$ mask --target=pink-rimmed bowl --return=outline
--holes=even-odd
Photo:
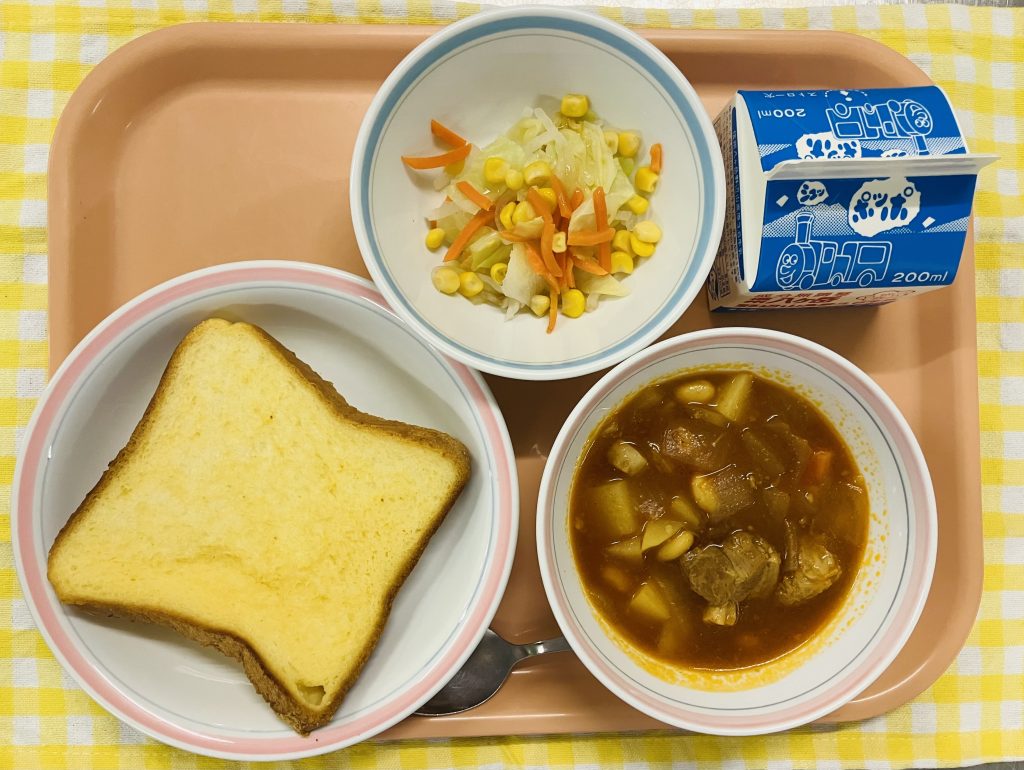
[[[127,723],[161,741],[205,755],[246,760],[288,759],[329,752],[374,736],[410,714],[446,683],[472,653],[496,610],[510,572],[518,527],[518,488],[514,458],[503,417],[479,374],[436,353],[394,316],[372,284],[338,270],[292,262],[259,261],[223,265],[180,276],[138,296],[100,323],[73,351],[52,378],[27,429],[15,474],[11,523],[16,567],[30,611],[50,648],[71,676],[101,705]],[[379,644],[331,724],[301,737],[277,718],[244,677],[240,665],[158,627],[100,618],[61,605],[46,578],[47,553],[56,535],[137,424],[177,343],[194,324],[212,315],[259,324],[332,383],[354,406],[370,413],[446,431],[467,444],[474,464],[471,479],[398,595]]]
[[[683,729],[712,734],[745,735],[775,732],[808,723],[844,705],[871,684],[893,660],[911,634],[927,598],[934,566],[937,539],[935,502],[929,473],[916,439],[895,405],[865,373],[832,351],[801,338],[769,330],[722,328],[682,335],[657,344],[621,363],[594,385],[569,416],[551,450],[540,485],[537,514],[537,544],[541,575],[553,612],[570,645],[594,676],[625,702],[656,719]],[[787,655],[761,666],[729,672],[689,670],[667,665],[632,646],[592,607],[579,577],[569,539],[568,502],[575,469],[589,437],[611,411],[643,386],[679,372],[712,367],[745,368],[788,385],[813,400],[836,426],[853,453],[867,482],[871,512],[865,556],[841,608],[809,642]]]

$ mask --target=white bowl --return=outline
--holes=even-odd
[[[724,219],[724,174],[719,144],[698,96],[679,71],[661,52],[632,32],[595,14],[569,10],[533,7],[481,13],[446,27],[411,52],[385,81],[364,118],[354,149],[351,177],[351,213],[358,244],[373,279],[395,311],[420,334],[445,353],[477,369],[511,378],[543,380],[573,377],[612,366],[657,339],[699,294],[717,249]],[[646,142],[660,141],[664,147],[664,169],[650,209],[665,231],[656,255],[626,280],[631,296],[602,303],[597,311],[576,319],[561,318],[555,333],[546,335],[544,323],[527,313],[506,322],[501,311],[440,294],[431,284],[430,270],[441,259],[424,248],[427,213],[442,202],[427,175],[407,170],[399,157],[429,146],[429,121],[432,117],[464,133],[476,145],[486,144],[518,120],[524,107],[536,105],[540,96],[560,96],[566,92],[588,93],[598,112],[612,124],[641,128]]]
[[[104,708],[155,739],[202,754],[246,760],[286,759],[330,752],[377,734],[416,710],[458,670],[478,644],[498,605],[510,571],[518,528],[518,490],[514,457],[501,413],[478,374],[437,354],[394,316],[370,283],[334,269],[291,262],[260,261],[225,264],[175,278],[137,297],[107,318],[76,347],[51,380],[28,427],[14,480],[11,522],[15,563],[28,606],[47,644],[71,676]],[[174,349],[191,327],[210,315],[249,321],[262,326],[330,382],[357,408],[386,417],[443,430],[465,442],[474,461],[471,479],[399,593],[376,649],[330,724],[302,737],[281,721],[251,686],[237,663],[159,627],[97,617],[59,603],[46,577],[47,555],[58,531],[129,437],[151,397]]]
[[[616,367],[595,384],[571,414],[554,443],[540,485],[537,518],[537,545],[541,572],[550,604],[569,643],[590,671],[614,693],[634,707],[670,725],[705,733],[743,735],[773,732],[808,723],[842,706],[871,684],[897,655],[916,623],[926,600],[935,563],[936,515],[932,485],[925,462],[913,434],[893,403],[868,376],[832,351],[797,337],[767,330],[721,328],[683,335],[657,344]],[[815,401],[842,434],[866,479],[871,507],[868,541],[863,563],[841,609],[810,642],[788,655],[759,667],[730,672],[703,672],[669,669],[635,650],[597,618],[583,591],[568,537],[568,497],[577,462],[585,443],[602,419],[628,396],[649,383],[681,371],[721,365],[738,365],[793,387]]]

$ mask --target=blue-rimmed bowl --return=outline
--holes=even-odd
[[[571,10],[533,7],[481,13],[445,28],[410,53],[385,81],[364,118],[354,149],[351,177],[351,212],[358,243],[371,276],[391,306],[411,327],[444,353],[477,369],[511,378],[541,380],[569,378],[610,367],[654,341],[678,318],[700,292],[718,246],[724,218],[724,174],[720,150],[711,123],[691,85],[663,53],[626,28],[595,15]],[[566,92],[588,93],[596,111],[612,125],[640,129],[647,143],[658,141],[664,146],[664,167],[650,210],[665,232],[656,254],[626,280],[630,296],[606,301],[579,319],[561,318],[555,333],[545,334],[544,322],[526,312],[507,322],[502,311],[439,293],[431,283],[431,270],[441,257],[423,247],[428,213],[442,202],[428,174],[406,170],[400,156],[431,151],[429,120],[438,119],[481,147],[505,131],[542,97],[557,97]]]

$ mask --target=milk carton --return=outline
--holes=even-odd
[[[969,154],[951,106],[939,87],[814,91],[740,91],[715,122],[725,161],[727,182],[727,225],[707,284],[712,309],[786,308],[831,305],[874,305],[948,285],[954,280],[964,244],[978,171],[995,157]]]

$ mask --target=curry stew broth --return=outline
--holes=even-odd
[[[681,667],[723,670],[746,667],[769,661],[798,647],[816,633],[842,604],[863,557],[870,513],[865,483],[845,443],[817,408],[797,392],[746,372],[711,371],[670,378],[642,389],[608,416],[590,439],[575,473],[570,499],[570,536],[577,566],[591,602],[621,635],[654,657]],[[706,487],[722,497],[708,500],[699,492]],[[686,555],[675,554],[689,544]]]

